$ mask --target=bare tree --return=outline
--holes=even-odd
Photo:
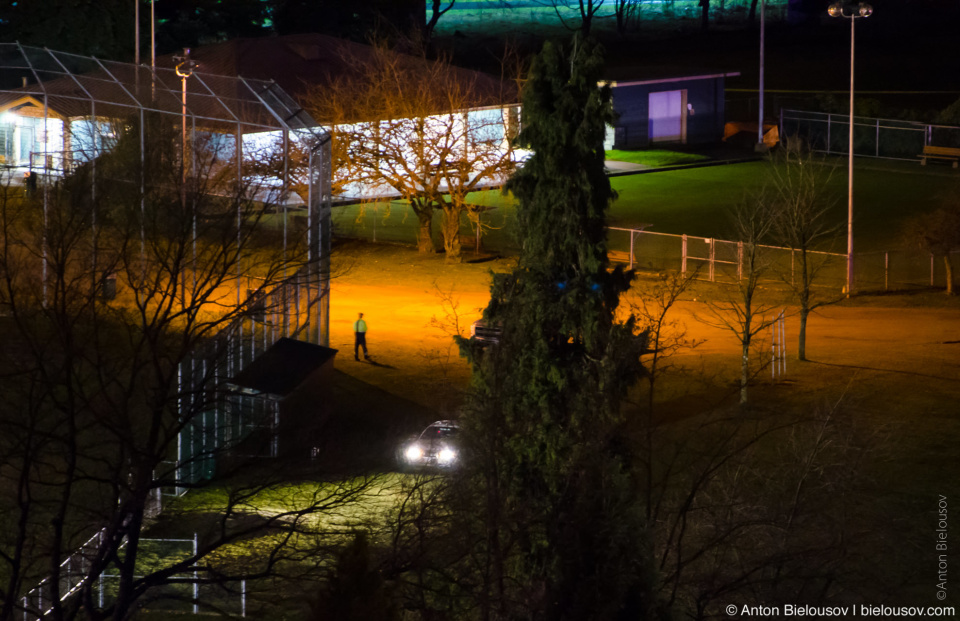
[[[758,298],[760,279],[770,268],[762,243],[770,235],[773,225],[773,218],[770,208],[770,200],[766,191],[741,202],[735,209],[733,216],[734,233],[738,242],[739,272],[734,295],[707,303],[707,315],[697,318],[709,325],[723,328],[734,334],[741,346],[740,393],[740,404],[748,402],[748,386],[751,378],[750,357],[754,337],[770,326],[773,320],[766,315],[773,307]]]
[[[468,210],[467,194],[476,190],[502,184],[514,167],[511,141],[517,129],[516,110],[497,107],[510,96],[511,84],[452,66],[447,59],[428,60],[424,54],[414,57],[401,54],[380,43],[374,43],[369,58],[347,60],[354,64],[354,75],[310,94],[308,104],[319,118],[331,125],[337,152],[342,154],[336,173],[345,191],[398,195],[409,203],[419,221],[418,246],[421,253],[434,252],[431,227],[434,209],[442,209],[444,246],[448,259],[459,260],[461,249],[459,234],[462,215]]]
[[[837,200],[828,186],[836,169],[812,153],[807,146],[798,139],[787,140],[783,150],[772,156],[768,181],[773,213],[773,239],[791,249],[791,269],[782,271],[781,277],[791,288],[799,306],[798,360],[806,360],[806,327],[810,312],[821,306],[839,301],[840,295],[820,295],[814,285],[831,258],[822,251],[827,243],[835,239],[843,225],[830,219],[830,213]]]
[[[614,0],[614,13],[618,32],[623,36],[631,29],[636,27],[640,19],[642,0]]]
[[[651,285],[638,288],[637,301],[629,304],[630,312],[638,318],[638,324],[644,332],[647,341],[646,372],[645,377],[647,388],[646,419],[642,427],[643,443],[642,461],[646,474],[646,512],[648,520],[652,519],[654,510],[653,494],[655,490],[653,456],[655,452],[655,409],[658,381],[664,374],[679,371],[669,359],[682,350],[695,348],[701,342],[687,337],[685,326],[671,316],[671,312],[683,293],[690,287],[697,275],[697,270],[691,270],[684,274],[674,273],[660,273]]]
[[[662,467],[658,484],[659,498],[657,523],[662,525],[656,541],[663,599],[695,620],[713,618],[719,604],[739,606],[757,601],[788,601],[799,598],[817,604],[829,603],[833,586],[845,584],[855,591],[857,583],[848,579],[856,570],[848,561],[850,549],[867,543],[863,531],[851,524],[850,513],[859,510],[854,491],[867,482],[865,457],[883,447],[882,435],[860,429],[844,411],[841,397],[838,401],[807,404],[795,410],[760,410],[755,418],[719,411],[706,414],[697,423],[668,430],[658,441]]]
[[[425,35],[423,40],[428,41],[432,38],[433,33],[440,18],[445,14],[452,9],[457,0],[429,0],[429,7],[430,17],[427,21],[424,31]]]
[[[569,8],[571,3],[566,0],[538,0],[538,3],[547,6],[552,7],[557,17],[566,29],[580,31],[584,37],[590,35],[594,20],[607,0],[577,0],[576,5],[579,18],[579,23],[570,23],[563,13]],[[618,2],[622,0],[614,0]]]
[[[114,123],[119,135],[112,147],[55,184],[45,183],[27,199],[9,187],[0,192],[0,328],[5,345],[0,355],[0,380],[6,404],[0,411],[4,431],[0,453],[1,516],[4,534],[0,539],[0,620],[35,615],[56,619],[128,619],[136,612],[138,603],[176,584],[238,584],[238,579],[275,576],[279,568],[303,553],[287,545],[316,524],[318,517],[357,501],[371,486],[370,478],[318,486],[310,496],[260,509],[264,492],[281,488],[286,475],[267,466],[237,478],[231,476],[272,440],[254,404],[231,395],[223,374],[226,358],[243,361],[247,343],[238,349],[233,329],[258,338],[287,321],[299,326],[308,302],[274,294],[308,272],[307,230],[291,230],[287,237],[274,223],[258,183],[222,176],[224,161],[214,141],[195,140],[184,188],[177,127],[154,118],[141,128],[137,120]],[[213,474],[221,476],[196,550],[146,565],[144,548],[163,493],[210,487]],[[273,533],[263,555],[247,565],[226,563],[222,554],[229,546],[266,532]]]
[[[954,292],[954,282],[952,258],[952,254],[960,249],[960,203],[952,201],[949,204],[930,213],[917,216],[908,221],[904,226],[903,236],[909,246],[942,259],[946,275],[946,293],[952,296]]]

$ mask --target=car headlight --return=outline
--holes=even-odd
[[[457,455],[456,451],[448,447],[444,447],[438,452],[437,459],[438,463],[444,465],[448,465],[456,461]]]
[[[415,444],[408,446],[404,452],[404,456],[407,461],[412,462],[416,462],[422,460],[424,453],[421,447]]]

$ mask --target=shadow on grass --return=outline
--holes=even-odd
[[[360,361],[372,366],[379,367],[379,368],[396,369],[397,367],[388,364],[382,363],[377,361],[371,357],[367,357]]]
[[[817,360],[807,359],[808,363],[829,367],[873,371],[929,378],[933,379],[960,383],[960,379],[954,378],[906,370],[867,366],[847,364],[822,362]]]

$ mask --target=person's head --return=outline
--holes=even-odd
[[[362,313],[358,313],[358,318],[361,319],[363,318],[363,313],[361,312]]]

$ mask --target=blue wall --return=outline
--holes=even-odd
[[[613,90],[613,108],[619,116],[615,126],[614,148],[619,149],[645,148],[650,146],[648,110],[650,92],[687,90],[687,103],[692,105],[694,111],[687,116],[686,144],[699,144],[719,142],[723,136],[724,114],[724,77],[713,77],[704,79],[695,79],[631,85],[617,85]]]

